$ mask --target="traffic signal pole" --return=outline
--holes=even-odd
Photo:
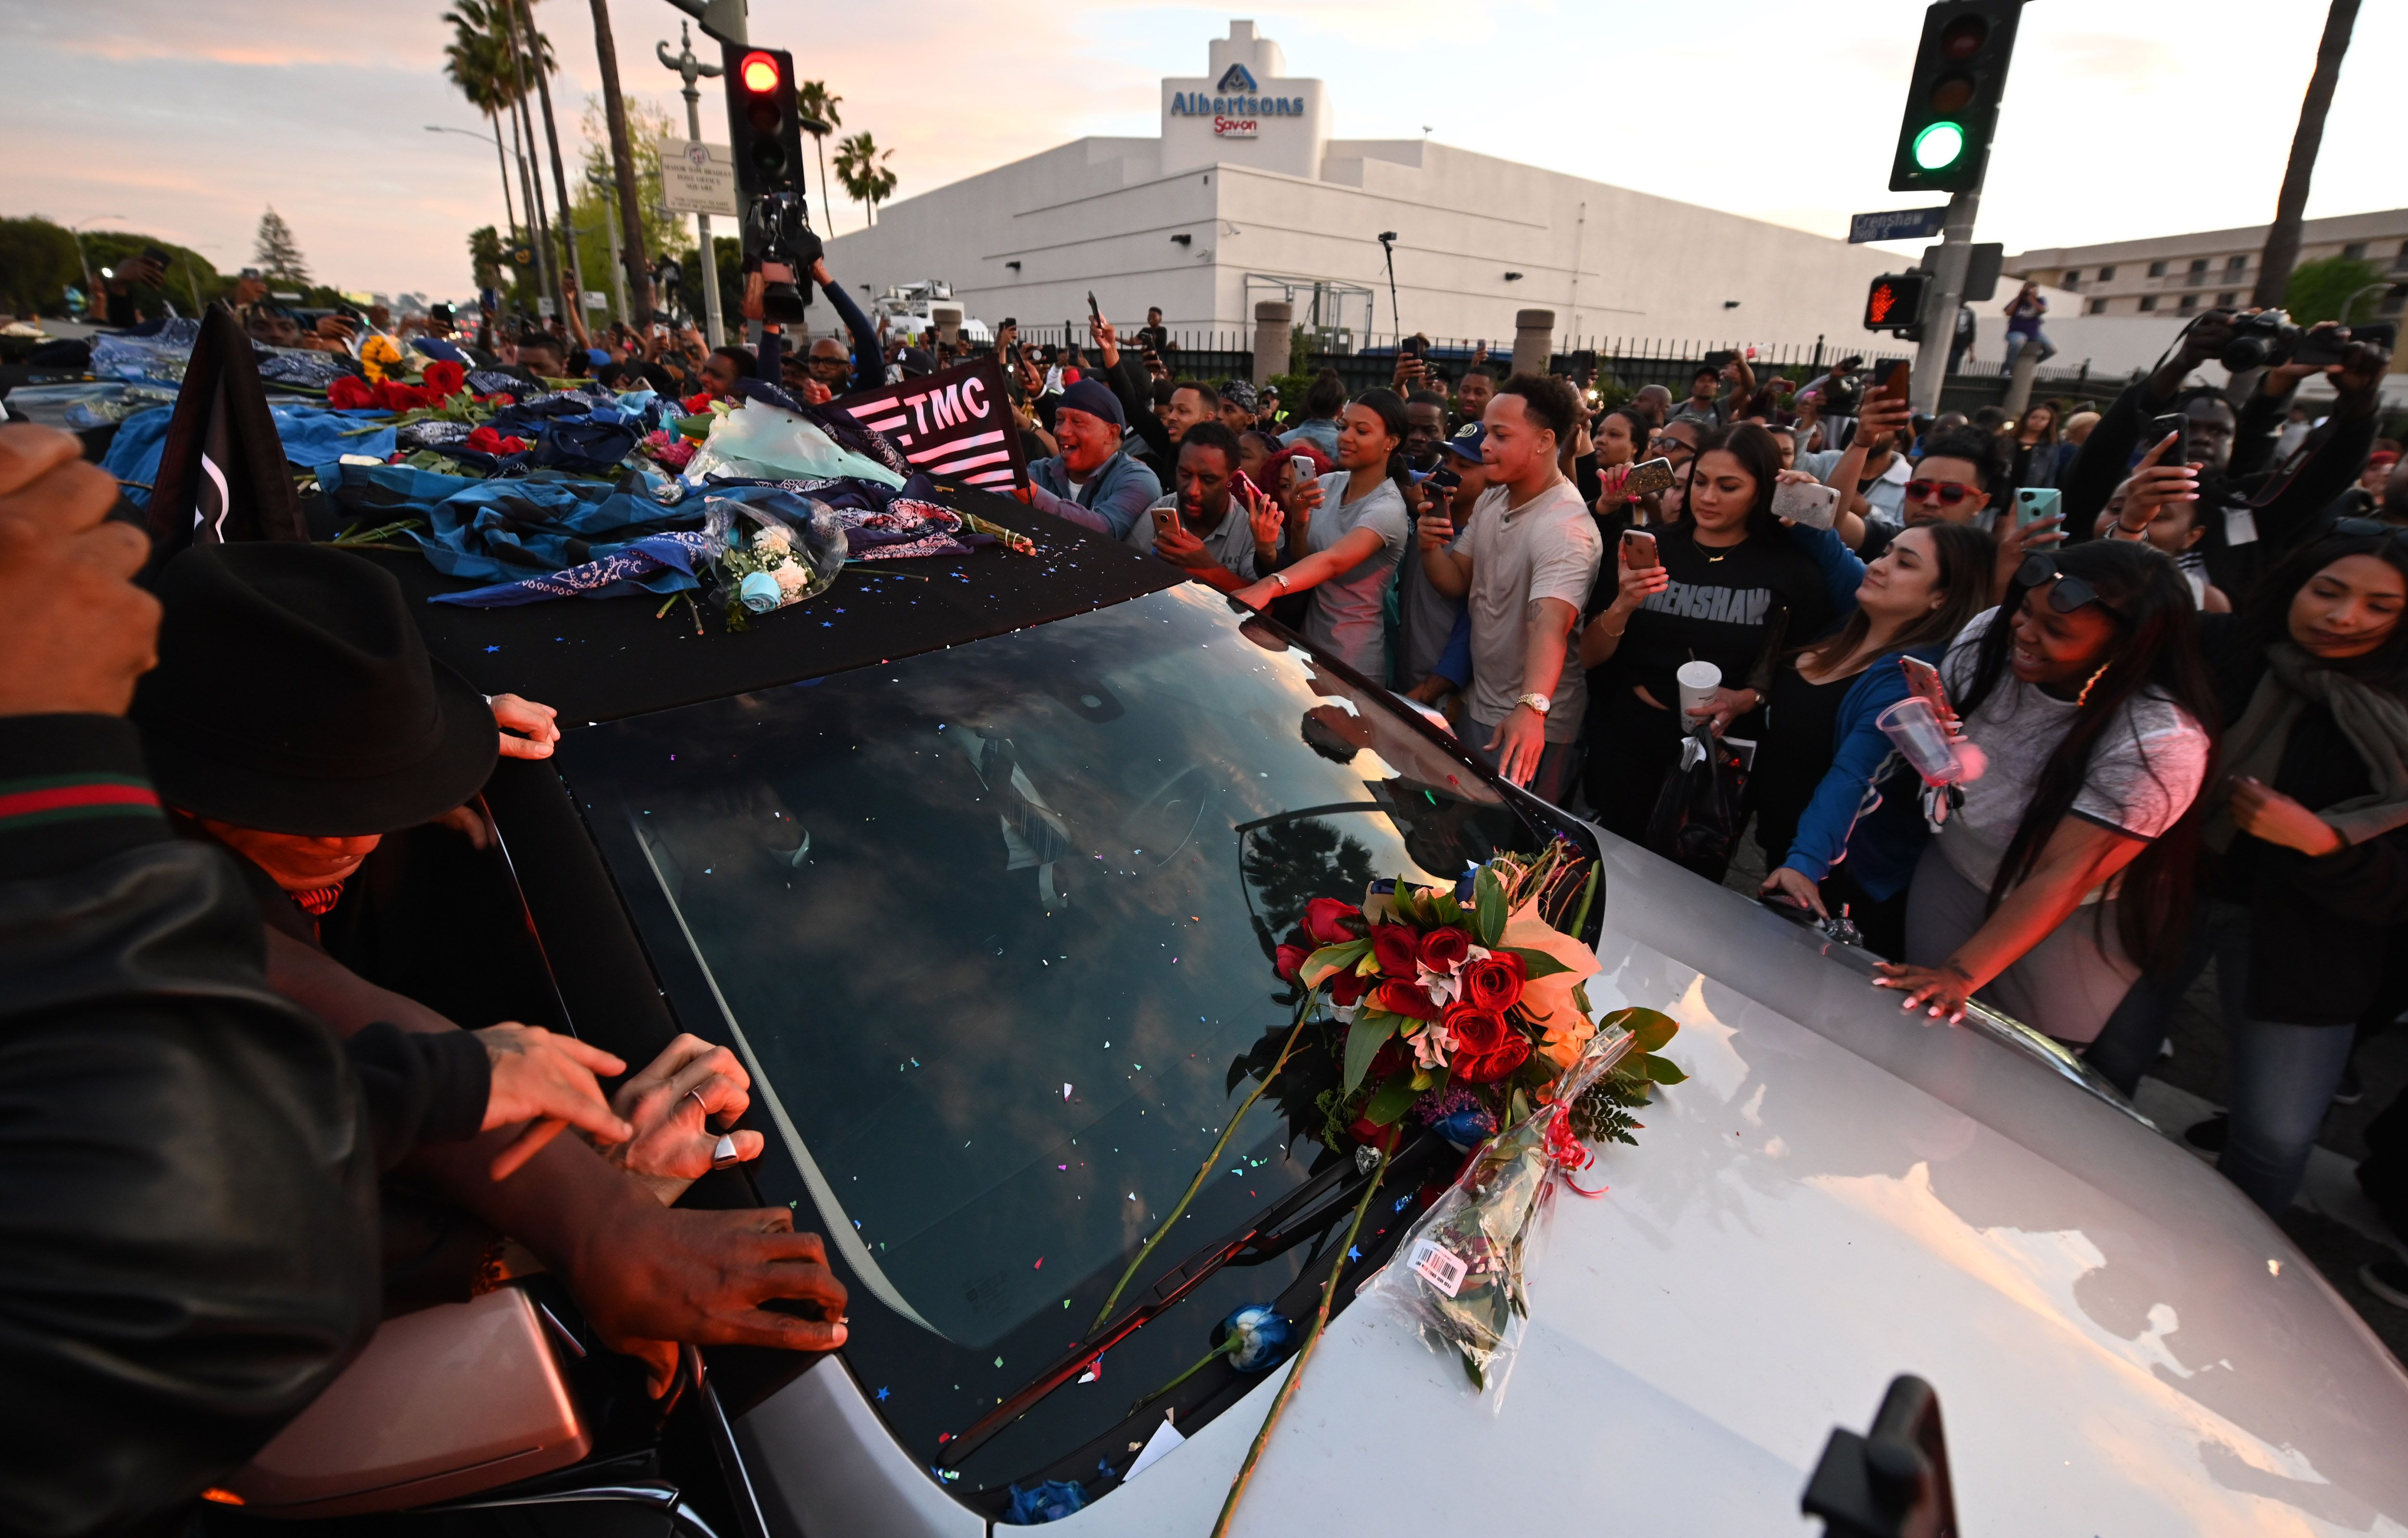
[[[1915,412],[1936,416],[1970,263],[1971,238],[1981,195],[1979,178],[1972,187],[1952,193],[1942,233],[1942,242],[1932,260],[1933,280],[1922,320],[1922,336],[1911,373],[1910,400]]]

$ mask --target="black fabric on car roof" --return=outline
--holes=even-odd
[[[948,489],[952,505],[1033,537],[1039,552],[1034,560],[988,546],[963,557],[854,563],[832,591],[802,605],[752,618],[749,631],[731,634],[705,598],[701,637],[683,600],[656,619],[657,598],[567,599],[516,607],[480,609],[425,603],[430,594],[473,586],[446,578],[414,552],[364,551],[392,571],[414,603],[431,650],[485,693],[511,692],[556,706],[565,729],[781,685],[1024,628],[1159,591],[1185,579],[1180,570],[1131,548],[989,492]],[[926,582],[895,580],[876,571],[929,577]]]

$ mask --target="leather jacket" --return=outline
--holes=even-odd
[[[49,1535],[166,1531],[199,1491],[250,1457],[315,1396],[365,1343],[379,1318],[377,1161],[358,1083],[334,1033],[265,986],[263,932],[251,897],[225,853],[172,836],[143,778],[134,731],[114,718],[59,716],[0,719],[0,1403],[16,1407],[0,1445],[0,1531]]]

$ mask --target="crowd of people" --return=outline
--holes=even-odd
[[[1769,901],[1854,925],[1904,1008],[1952,1019],[1979,1000],[2063,1041],[2128,1091],[2158,1055],[2172,1004],[2213,959],[2234,1070],[2218,1167],[2270,1213],[2289,1204],[2356,1039],[2408,1009],[2408,469],[2377,431],[2385,349],[2343,337],[2340,364],[2278,364],[2218,390],[2192,378],[2229,340],[2235,317],[2212,311],[2104,410],[1917,415],[1851,357],[1800,383],[1727,352],[1700,362],[1682,395],[1472,363],[1456,377],[1403,346],[1390,383],[1352,392],[1328,370],[1297,392],[1186,377],[1157,310],[1130,341],[1098,313],[1083,347],[1026,347],[1008,321],[993,342],[1028,455],[1027,505],[1180,568],[1428,713],[1498,775],[1720,880],[1751,828]],[[0,1162],[0,1297],[46,1300],[0,1349],[0,1381],[46,1412],[21,1431],[46,1482],[16,1494],[51,1532],[130,1530],[162,1518],[303,1406],[393,1309],[473,1296],[528,1257],[562,1279],[597,1333],[668,1387],[682,1342],[825,1349],[844,1339],[844,1290],[786,1210],[700,1212],[668,1204],[696,1177],[759,1153],[744,1070],[725,1048],[683,1036],[646,1066],[506,1017],[507,1003],[462,987],[450,874],[494,855],[477,795],[499,757],[545,758],[560,733],[548,706],[475,691],[427,654],[393,577],[346,552],[299,542],[197,546],[158,560],[70,436],[13,425],[0,438],[0,1089],[12,1152]],[[978,354],[963,338],[889,335],[812,263],[842,331],[793,340],[764,318],[758,274],[739,306],[758,342],[709,349],[692,330],[330,316],[306,328],[263,294],[237,295],[246,331],[269,346],[363,354],[369,338],[531,379],[822,404]],[[2408,1110],[2379,1126],[2368,1187],[2408,1232]],[[1966,773],[1936,779],[1902,756],[1885,724],[1902,709],[1928,708]],[[1700,770],[1742,786],[1737,812],[1703,841],[1666,828]],[[149,1158],[164,1120],[181,1140],[175,1160]],[[2408,1269],[2377,1279],[2408,1307]]]
[[[1157,354],[1133,358],[1098,317],[1088,372],[1023,360],[1026,430],[1059,449],[1038,463],[1033,505],[1148,550],[1292,626],[1320,651],[1447,719],[1466,749],[1514,781],[1720,880],[1737,843],[1668,836],[1666,809],[1699,756],[1684,749],[1700,727],[1741,753],[1740,811],[1764,857],[1766,899],[1854,925],[1906,1007],[1954,1019],[1977,999],[2067,1043],[2128,1091],[2163,1047],[2170,1006],[2214,956],[2236,1079],[2229,1114],[2190,1133],[2270,1213],[2290,1203],[2356,1039],[2408,1009],[2408,969],[2396,964],[2408,903],[2408,486],[2397,445],[2377,438],[2385,348],[2348,342],[2341,364],[2282,363],[2214,388],[2193,378],[2229,341],[2235,316],[2213,311],[2102,411],[2039,400],[2013,419],[1996,407],[1922,418],[1848,357],[1812,380],[1759,379],[1743,355],[1710,356],[1680,395],[1652,385],[1610,406],[1582,381],[1479,368],[1445,382],[1405,347],[1392,384],[1352,393],[1326,372],[1287,410],[1240,382],[1168,378]],[[1964,776],[1929,788],[1880,724],[1915,688],[1905,660],[1925,669]],[[2013,345],[2046,348],[2035,294],[2009,302]],[[1828,503],[1828,526],[1775,513],[1786,487]],[[2297,393],[2320,375],[2335,392],[2310,411]]]

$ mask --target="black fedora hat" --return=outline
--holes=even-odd
[[[367,559],[328,547],[279,541],[193,547],[167,562],[153,583],[164,608],[156,667],[138,685],[131,714],[141,729],[153,782],[167,804],[201,817],[265,832],[332,837],[388,833],[423,822],[472,799],[488,778],[497,757],[498,730],[484,698],[455,673],[431,659],[400,586]]]

